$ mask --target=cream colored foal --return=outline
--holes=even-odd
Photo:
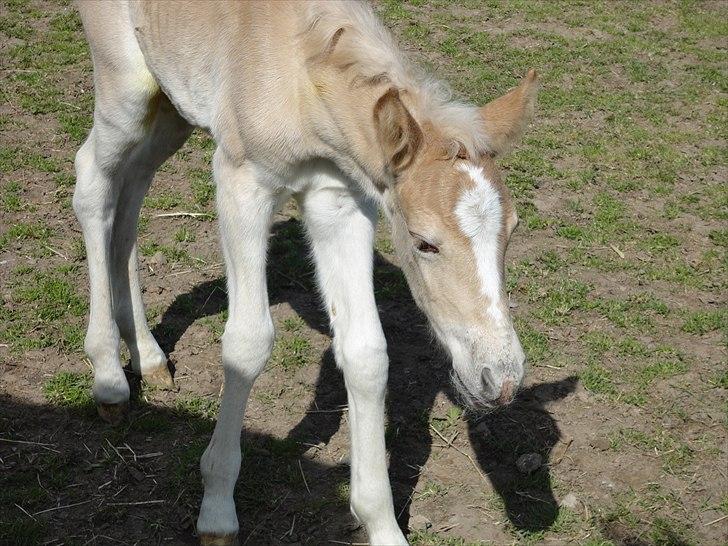
[[[76,156],[77,184],[72,204],[83,229],[88,258],[91,315],[84,347],[94,365],[94,394],[101,416],[110,421],[121,419],[130,394],[118,352],[122,338],[130,351],[132,369],[151,383],[172,384],[165,358],[146,322],[137,269],[137,221],[142,201],[157,168],[184,143],[194,125],[206,129],[218,144],[213,163],[222,245],[229,289],[229,316],[221,342],[225,390],[215,431],[200,464],[205,487],[197,528],[202,544],[233,544],[239,526],[232,494],[241,464],[240,436],[243,416],[253,382],[266,365],[275,339],[266,290],[266,248],[272,214],[292,195],[299,201],[315,258],[318,284],[330,316],[336,360],[346,379],[351,431],[351,511],[367,528],[371,544],[407,544],[395,518],[388,479],[384,435],[384,402],[388,364],[387,349],[372,291],[372,250],[378,205],[390,216],[395,247],[415,299],[453,360],[454,380],[466,404],[477,409],[509,402],[523,379],[525,358],[511,321],[503,276],[504,253],[518,218],[492,159],[518,139],[532,113],[537,84],[531,72],[517,89],[481,108],[450,100],[446,87],[414,70],[366,4],[342,2],[287,2],[86,0],[78,3],[94,61],[95,105],[93,129]]]

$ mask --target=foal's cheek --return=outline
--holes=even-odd
[[[477,298],[477,293],[473,292],[470,283],[466,282],[467,274],[463,269],[443,256],[439,263],[434,264],[430,275],[431,281],[431,297],[438,307],[437,314],[453,325],[458,325],[471,319],[474,298]]]

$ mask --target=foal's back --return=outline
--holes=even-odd
[[[234,117],[235,132],[257,133],[261,127],[277,126],[279,134],[298,129],[289,125],[296,122],[300,109],[296,91],[303,62],[296,41],[301,30],[306,5],[294,2],[261,2],[178,0],[135,1],[127,0],[97,1],[77,3],[94,59],[97,88],[123,71],[126,75],[124,87],[145,90],[152,96],[161,89],[180,113],[190,124],[208,129],[219,141],[226,140],[232,146],[233,135],[224,134]],[[245,140],[245,135],[236,135],[235,139]]]

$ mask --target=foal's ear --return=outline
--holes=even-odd
[[[373,111],[374,121],[378,139],[392,172],[396,175],[411,165],[422,143],[423,137],[421,129],[400,98],[398,89],[390,88],[376,103]]]
[[[533,115],[539,85],[537,75],[534,70],[530,70],[517,87],[506,94],[488,103],[480,109],[480,114],[483,119],[491,150],[496,155],[500,155],[506,152],[519,141]]]

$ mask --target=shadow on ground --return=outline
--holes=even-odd
[[[215,422],[184,411],[135,401],[124,424],[113,427],[101,422],[91,401],[70,409],[49,405],[35,405],[0,394],[0,527],[0,545],[70,544],[196,544],[194,525],[202,493],[198,462],[212,431]],[[241,518],[241,544],[319,544],[331,540],[346,540],[352,531],[348,505],[338,487],[348,474],[348,467],[323,465],[305,456],[299,443],[245,430],[243,479],[236,489],[236,505]]]

